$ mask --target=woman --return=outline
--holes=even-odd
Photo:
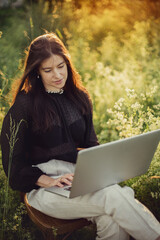
[[[69,54],[60,39],[55,34],[51,33],[37,37],[30,45],[25,64],[24,73],[17,91],[14,103],[10,109],[4,120],[2,130],[2,156],[4,169],[9,178],[11,187],[16,190],[27,192],[28,200],[30,205],[46,214],[57,218],[68,219],[74,219],[83,217],[89,219],[97,224],[97,240],[107,239],[118,240],[128,240],[130,235],[139,240],[160,240],[160,224],[149,211],[140,203],[134,199],[134,193],[132,189],[128,187],[121,188],[120,186],[115,185],[93,193],[71,199],[66,198],[46,191],[43,189],[53,186],[63,187],[65,183],[70,186],[73,179],[77,153],[77,148],[87,148],[98,144],[92,121],[92,105],[88,93],[82,85],[79,75],[75,70],[71,62]],[[9,158],[9,153],[12,149],[9,146],[9,140],[15,139],[12,159]],[[15,138],[11,138],[14,134]]]

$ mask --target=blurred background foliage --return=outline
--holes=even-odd
[[[132,1],[124,0],[103,0],[99,1],[91,0],[50,0],[46,1],[42,0],[27,0],[18,8],[13,8],[12,4],[18,1],[9,1],[10,5],[5,8],[0,8],[0,121],[0,129],[5,114],[11,103],[11,86],[15,79],[19,78],[22,73],[25,56],[25,52],[31,41],[37,36],[46,32],[54,32],[62,39],[69,51],[76,69],[80,73],[83,82],[89,92],[93,102],[93,113],[95,128],[100,143],[116,140],[160,128],[160,10],[160,0],[136,0]],[[154,175],[160,175],[160,148],[158,148],[149,170],[146,175],[124,182],[129,186],[133,187],[136,193],[136,197],[146,205],[156,216],[160,220],[160,179],[150,179]],[[3,199],[5,186],[5,177],[1,167],[1,194],[0,198]],[[34,234],[25,233],[18,239],[34,239]],[[25,229],[9,227],[21,232]],[[13,216],[12,207],[10,210],[10,217]],[[17,194],[11,191],[11,196]],[[7,239],[13,239],[10,235]],[[18,201],[17,208],[20,206]]]

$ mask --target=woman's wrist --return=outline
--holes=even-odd
[[[36,183],[36,185],[40,186],[41,187],[45,187],[43,188],[48,187],[54,186],[54,181],[56,181],[52,178],[44,174],[42,174],[38,179]]]

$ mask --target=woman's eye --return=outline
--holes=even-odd
[[[45,73],[51,72],[51,70],[45,70]]]
[[[62,65],[58,66],[58,68],[63,68],[64,66],[65,65]]]

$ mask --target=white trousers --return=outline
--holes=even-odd
[[[118,185],[114,185],[98,191],[71,199],[52,193],[48,192],[41,188],[37,190],[33,190],[27,194],[28,200],[30,205],[44,213],[55,218],[68,219],[85,218],[97,224],[97,235],[96,240],[128,240],[130,235],[138,240],[155,240],[160,234],[160,224],[148,209],[137,200],[134,197],[134,192],[131,188],[127,187],[122,188]],[[51,160],[49,162],[37,165],[40,169],[50,175],[54,175],[56,176],[74,172],[75,165],[71,163],[58,160]]]

